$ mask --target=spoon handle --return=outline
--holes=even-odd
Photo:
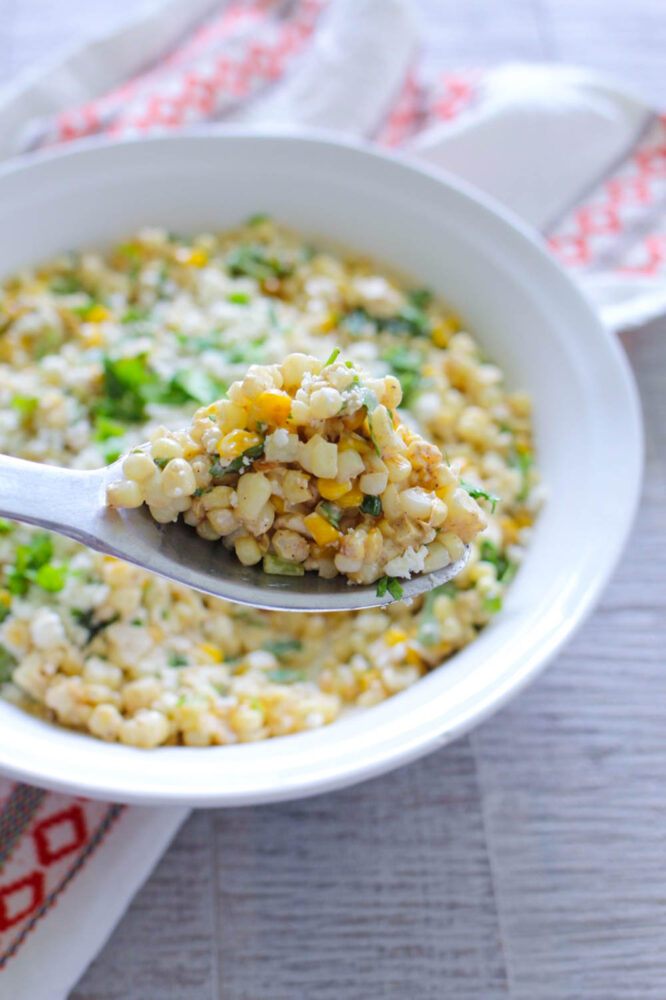
[[[103,501],[101,497],[105,477],[98,472],[71,470],[16,458],[0,454],[0,516],[52,530],[85,543],[91,541],[90,527],[92,516]]]

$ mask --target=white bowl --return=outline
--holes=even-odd
[[[183,233],[225,228],[260,210],[314,237],[321,236],[376,257],[442,294],[463,317],[488,354],[502,365],[511,385],[525,387],[533,396],[538,457],[549,495],[526,560],[508,594],[503,611],[473,644],[400,695],[320,730],[253,744],[205,749],[177,747],[146,751],[105,743],[40,721],[0,701],[0,771],[25,781],[88,796],[148,804],[239,805],[310,795],[377,775],[447,743],[499,707],[543,667],[591,609],[621,553],[638,499],[642,465],[642,437],[639,404],[625,357],[566,274],[515,219],[463,185],[397,159],[321,137],[261,135],[232,131],[83,147],[0,170],[0,274],[5,274],[64,249],[100,246],[125,237],[142,224],[158,224]]]

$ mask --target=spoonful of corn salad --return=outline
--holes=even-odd
[[[244,378],[230,385],[227,397],[197,410],[189,427],[174,431],[159,427],[149,442],[103,470],[84,472],[53,468],[3,456],[0,460],[0,515],[43,526],[189,586],[241,603],[272,609],[315,611],[358,609],[416,596],[450,580],[466,565],[470,542],[487,524],[477,499],[484,498],[494,506],[497,498],[464,482],[438,449],[400,420],[397,409],[403,391],[396,377],[372,378],[336,350],[325,362],[304,354],[289,354],[280,365],[251,366]]]

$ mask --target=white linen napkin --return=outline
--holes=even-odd
[[[637,324],[666,309],[666,121],[637,98],[592,72],[567,67],[514,65],[488,70],[450,70],[424,79],[418,72],[417,31],[408,0],[156,0],[120,29],[88,43],[23,76],[0,93],[0,158],[8,158],[99,133],[120,137],[179,127],[207,120],[316,127],[377,140],[466,179],[506,204],[543,233],[555,254],[579,280],[611,329]],[[187,809],[119,807],[44,792],[0,779],[0,968],[4,996],[17,1000],[62,1000],[107,938],[185,817]]]

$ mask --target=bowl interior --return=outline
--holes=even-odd
[[[592,604],[617,559],[631,521],[639,489],[642,454],[639,412],[626,361],[569,280],[519,227],[462,188],[403,163],[324,139],[234,134],[185,136],[85,148],[0,174],[0,275],[67,249],[104,246],[150,223],[186,233],[227,228],[256,212],[266,212],[315,239],[321,237],[369,255],[444,295],[505,374],[510,386],[527,388],[533,399],[538,458],[549,495],[525,563],[512,586],[500,617],[468,648],[402,694],[318,731],[251,745],[200,750],[168,748],[148,753],[101,742],[45,724],[0,701],[0,769],[29,781],[117,800],[232,804],[276,799],[323,790],[384,770],[452,738],[500,704],[549,658]]]

